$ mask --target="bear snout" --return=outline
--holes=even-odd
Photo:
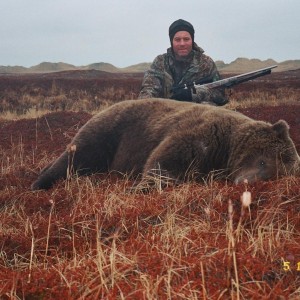
[[[254,170],[250,171],[249,171],[242,173],[234,178],[233,182],[236,184],[238,184],[242,183],[246,181],[249,183],[253,183],[257,181],[265,181],[270,179],[274,177],[272,176],[268,176],[265,174],[261,174],[258,172]]]
[[[258,159],[258,161],[254,160],[255,162],[249,166],[244,166],[237,171],[237,172],[233,174],[233,182],[236,184],[243,183],[246,179],[248,183],[253,183],[257,181],[263,181],[271,179],[275,177],[276,177],[277,171],[276,164],[275,164],[268,162],[267,164],[265,160]]]

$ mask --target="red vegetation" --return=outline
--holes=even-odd
[[[55,112],[36,119],[12,121],[0,120],[0,292],[0,299],[221,299],[237,298],[238,293],[241,299],[269,299],[299,297],[300,271],[300,178],[289,177],[267,182],[259,182],[250,186],[240,185],[236,186],[228,182],[216,181],[211,175],[201,184],[191,183],[143,194],[128,192],[133,182],[116,175],[99,174],[59,182],[49,191],[31,192],[29,188],[39,172],[49,161],[58,156],[81,126],[90,118],[91,114],[80,112]],[[299,104],[284,106],[258,107],[239,109],[245,114],[253,118],[273,122],[283,118],[290,124],[292,137],[300,154],[300,131]],[[241,206],[240,197],[246,189],[252,193],[252,202],[249,209]],[[233,216],[228,211],[230,200],[233,206]]]

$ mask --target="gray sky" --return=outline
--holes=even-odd
[[[0,0],[0,65],[8,66],[21,65],[27,67],[33,66],[45,61],[52,62],[64,62],[78,66],[101,62],[107,62],[119,67],[124,67],[143,62],[150,62],[159,54],[164,53],[169,46],[168,28],[173,21],[182,18],[192,23],[195,29],[195,41],[215,60],[222,60],[228,63],[239,57],[256,58],[263,60],[271,58],[279,62],[292,59],[300,59],[300,0],[294,0],[175,0]]]

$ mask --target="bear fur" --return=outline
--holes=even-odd
[[[178,181],[189,180],[189,174],[194,174],[194,178],[201,178],[213,171],[222,171],[224,176],[237,183],[247,180],[251,182],[258,180],[266,180],[290,174],[298,176],[300,167],[300,159],[295,147],[289,135],[289,128],[286,122],[281,120],[274,124],[253,120],[240,113],[223,108],[165,99],[145,99],[143,100],[128,100],[114,105],[92,117],[79,131],[67,149],[60,157],[44,168],[38,178],[32,185],[32,190],[48,189],[58,180],[67,177],[71,161],[73,171],[80,175],[98,172],[105,172],[116,171],[134,176],[141,174],[143,180],[150,174],[163,174],[164,178],[172,178]]]

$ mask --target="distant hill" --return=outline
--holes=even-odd
[[[137,64],[124,68],[122,68],[122,71],[127,72],[144,72],[148,69],[150,68],[151,63],[139,63],[141,64]]]
[[[0,73],[26,73],[28,70],[29,69],[21,66],[0,66]]]
[[[107,72],[112,73],[137,73],[144,72],[150,67],[151,63],[147,62],[137,64],[123,68],[118,68],[111,64],[103,62],[96,63],[90,64],[86,66],[76,66],[69,64],[61,62],[55,63],[47,62],[43,62],[37,65],[27,68],[20,66],[0,66],[0,73],[44,73],[64,71],[81,70],[94,70]],[[222,73],[243,73],[266,67],[273,65],[278,65],[278,67],[272,71],[276,72],[300,69],[300,60],[289,60],[279,63],[272,59],[265,60],[242,58],[238,58],[232,62],[227,64],[222,61],[216,61],[217,69]]]
[[[222,61],[216,61],[216,64],[219,71],[223,73],[243,73],[258,69],[264,68],[267,67],[274,65],[278,65],[278,67],[271,72],[278,72],[299,69],[300,67],[300,60],[292,60],[286,61],[279,63],[272,59],[265,60],[253,59],[241,58],[237,58],[236,60],[228,64],[226,64]]]
[[[218,64],[218,68],[220,71],[233,73],[237,72],[238,73],[242,73],[247,72],[251,70],[254,70],[263,68],[268,67],[274,65],[278,65],[278,64],[275,60],[270,59],[263,61],[257,59],[237,58],[237,59],[229,64],[226,64],[222,62]]]
[[[81,67],[82,70],[89,70],[93,69],[95,70],[108,72],[112,73],[119,72],[120,70],[120,69],[111,64],[102,62],[98,63],[96,63],[88,65],[89,66]]]
[[[47,62],[43,62],[38,65],[28,68],[27,71],[32,72],[39,72],[43,73],[48,72],[53,72],[71,70],[75,70],[78,68],[74,66],[73,65],[61,62],[55,63]],[[1,71],[1,66],[0,69]]]

